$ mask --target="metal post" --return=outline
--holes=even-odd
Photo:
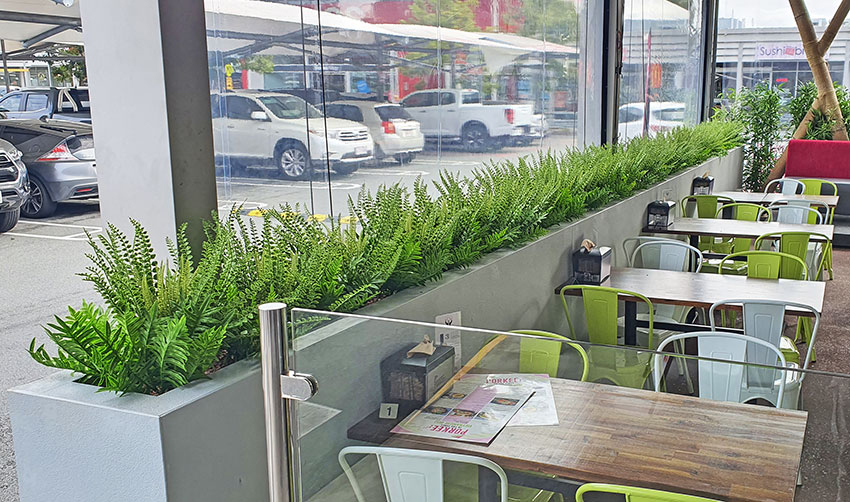
[[[2,53],[2,59],[4,75],[4,80],[6,89],[6,93],[10,91],[10,79],[8,70],[6,49],[5,48],[5,40],[0,39],[0,53]]]
[[[286,328],[287,324],[286,305],[282,303],[267,303],[259,306],[262,375],[267,451],[270,502],[289,502],[288,471],[285,429],[286,423],[281,388],[281,379],[286,359],[285,355],[287,339]]]

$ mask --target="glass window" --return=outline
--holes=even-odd
[[[277,117],[283,119],[300,119],[305,117],[305,113],[310,118],[320,118],[324,115],[318,109],[301,98],[295,96],[283,94],[278,96],[262,96],[258,100],[271,111]],[[260,107],[252,102],[256,109],[250,111],[261,111]]]
[[[456,101],[454,93],[446,92],[442,92],[441,95],[441,104],[443,105],[447,105],[454,104]]]
[[[480,93],[476,92],[463,92],[462,95],[462,104],[476,104],[481,102]]]
[[[22,144],[41,136],[40,132],[20,127],[7,126],[0,129],[0,138],[1,138],[11,143],[17,147],[23,150]]]
[[[620,122],[626,122],[643,121],[643,109],[638,107],[621,107],[620,112],[619,118]]]
[[[673,108],[657,110],[652,112],[652,118],[659,120],[668,121],[683,122],[685,118],[685,113],[684,106],[680,108]]]
[[[13,112],[20,111],[20,107],[22,99],[22,94],[15,94],[14,95],[8,96],[0,101],[0,110],[9,111]]]
[[[25,111],[34,111],[43,110],[47,108],[48,100],[48,96],[45,94],[28,94],[26,104]]]
[[[414,94],[408,97],[402,102],[405,107],[421,107],[436,106],[436,92],[422,92],[420,93]]]
[[[361,109],[354,105],[344,104],[336,104],[332,103],[325,106],[325,111],[327,116],[359,122],[363,122],[364,118]]]
[[[403,108],[401,106],[393,105],[389,105],[387,106],[378,106],[374,109],[382,121],[386,121],[394,119],[402,119],[411,120],[412,116]]]
[[[251,113],[257,111],[262,111],[261,107],[248,98],[237,96],[232,96],[230,95],[225,97],[225,102],[226,116],[231,119],[244,120],[251,120]]]

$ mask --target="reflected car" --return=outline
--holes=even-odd
[[[244,90],[211,95],[212,115],[217,165],[223,165],[225,160],[242,167],[273,163],[283,178],[302,180],[311,179],[314,168],[327,162],[338,174],[350,174],[373,157],[374,143],[367,127],[356,122],[325,116],[320,110],[299,97],[284,93]]]
[[[30,218],[43,218],[52,215],[60,201],[88,199],[98,196],[98,189],[94,145],[92,127],[86,123],[54,120],[31,120],[9,119],[0,121],[0,137],[16,146],[24,154],[22,159],[28,168],[30,197],[21,207],[21,215]]]
[[[325,107],[327,116],[358,122],[367,126],[375,142],[375,159],[381,160],[391,157],[401,163],[408,163],[424,149],[425,138],[421,131],[419,122],[415,121],[403,107],[397,104],[389,103],[378,103],[362,100],[364,101],[343,101],[327,103]]]
[[[21,161],[22,153],[12,144],[0,138],[0,233],[8,231],[15,227],[19,220],[21,206],[26,201],[28,194],[28,174],[25,164]]]
[[[651,102],[648,135],[652,137],[659,132],[667,132],[684,125],[685,111],[685,104],[680,102]],[[645,103],[629,103],[619,107],[618,118],[619,124],[618,129],[619,141],[624,142],[643,135],[643,128]]]

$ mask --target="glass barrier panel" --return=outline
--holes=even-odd
[[[555,338],[543,333],[523,334],[294,308],[291,317],[291,349],[296,371],[314,375],[320,390],[310,401],[293,403],[298,439],[295,456],[300,501],[356,501],[355,485],[365,500],[386,500],[384,489],[397,489],[390,481],[394,466],[409,465],[409,457],[377,457],[393,453],[385,448],[415,449],[422,482],[443,491],[447,500],[491,500],[499,491],[499,476],[484,466],[463,463],[431,464],[448,453],[488,459],[505,472],[510,500],[558,500],[557,494],[571,501],[578,486],[587,481],[615,482],[724,499],[735,489],[741,500],[793,500],[794,492],[803,499],[838,500],[850,487],[840,467],[845,464],[850,376],[788,366],[747,362],[744,355],[757,353],[739,338],[703,337],[669,341],[662,352],[634,347],[601,345]],[[426,337],[435,342],[433,355],[407,357]],[[341,451],[350,469],[348,477],[338,459]],[[461,440],[428,436],[454,435]]]

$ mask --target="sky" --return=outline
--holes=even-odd
[[[719,14],[720,18],[732,17],[745,20],[747,27],[768,27],[795,26],[793,16],[787,0],[719,0]],[[805,0],[811,19],[823,18],[831,19],[841,0]]]

